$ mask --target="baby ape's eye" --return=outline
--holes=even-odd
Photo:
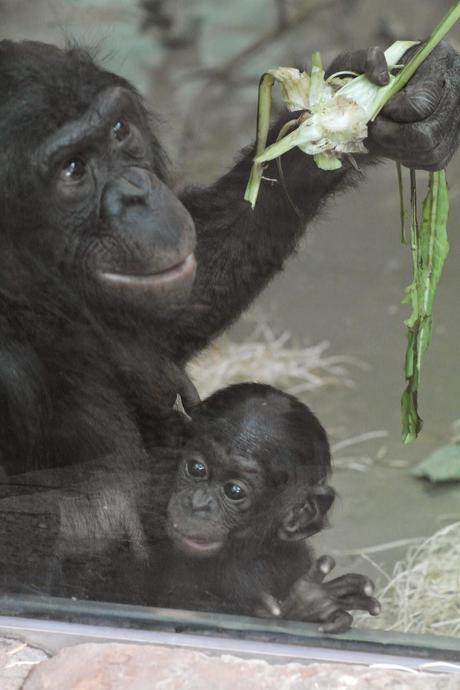
[[[224,492],[228,498],[234,501],[238,501],[243,500],[246,496],[246,492],[242,486],[233,482],[229,482],[224,485]]]
[[[186,469],[188,474],[193,477],[200,478],[206,478],[208,473],[206,465],[202,462],[194,460],[186,462]]]
[[[76,181],[82,178],[86,172],[86,165],[84,161],[77,157],[66,162],[62,168],[61,175],[65,180],[72,181]]]
[[[128,123],[125,119],[121,118],[113,125],[112,129],[112,133],[116,140],[120,142],[124,140],[128,137],[130,132],[130,128]]]

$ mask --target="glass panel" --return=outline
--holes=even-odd
[[[312,50],[320,48],[325,64],[350,46],[383,45],[428,34],[451,4],[389,0],[382,9],[360,0],[329,3],[274,0],[193,1],[60,0],[52,13],[47,0],[1,2],[0,93],[0,614],[186,632],[190,631],[299,644],[382,651],[456,660],[460,627],[460,423],[458,409],[458,237],[454,230],[459,208],[460,157],[450,162],[450,251],[434,305],[432,343],[423,359],[418,400],[424,426],[415,444],[401,443],[400,397],[404,387],[405,325],[410,309],[400,303],[412,278],[411,248],[400,244],[399,193],[392,161],[371,170],[367,155],[344,156],[342,170],[322,171],[297,148],[265,168],[254,211],[243,199],[254,151],[246,151],[228,176],[235,154],[256,137],[257,80],[267,68],[308,64]],[[426,98],[401,119],[423,119],[423,126],[389,124],[387,137],[378,134],[395,155],[420,168],[442,164],[455,147],[458,57],[441,47]],[[274,93],[272,140],[296,114],[285,114],[278,92]],[[316,217],[294,259],[287,261],[301,237],[299,226]],[[431,480],[413,472],[432,453]],[[417,173],[419,205],[427,190],[428,175]],[[437,142],[433,153],[423,158],[429,131]],[[409,197],[409,173],[404,169],[405,197]],[[327,215],[316,216],[327,200]],[[397,145],[390,135],[399,126]]]

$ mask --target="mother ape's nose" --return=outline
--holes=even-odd
[[[116,187],[122,201],[129,204],[143,203],[148,197],[152,188],[152,181],[151,174],[142,168],[130,167],[123,172],[123,174],[115,184]]]
[[[103,193],[102,197],[101,206],[102,216],[109,218],[116,218],[122,215],[127,208],[134,206],[147,206],[154,182],[152,174],[145,170],[137,167],[129,167],[123,171],[121,175],[108,183]]]

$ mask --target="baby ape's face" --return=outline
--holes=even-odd
[[[259,462],[249,453],[245,455],[235,453],[231,443],[220,435],[209,433],[204,437],[193,440],[183,448],[183,458],[178,469],[175,489],[168,506],[167,532],[177,549],[194,558],[204,558],[216,555],[229,545],[230,540],[237,538],[247,526],[264,492],[265,484],[264,474]]]
[[[181,451],[182,459],[179,465],[174,492],[168,504],[167,531],[176,548],[194,558],[210,557],[236,546],[238,552],[244,546],[264,540],[273,545],[275,539],[294,541],[319,530],[333,499],[333,491],[324,485],[329,469],[330,458],[326,434],[318,421],[307,407],[291,396],[261,384],[239,384],[219,391],[192,410],[191,437]]]

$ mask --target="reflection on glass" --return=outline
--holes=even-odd
[[[89,52],[74,45],[64,51],[50,44],[63,42],[49,22],[46,0],[37,0],[29,18],[21,1],[0,6],[5,39],[39,38],[39,43],[0,42],[0,592],[9,594],[185,609],[315,623],[328,633],[348,630],[357,611],[360,624],[420,633],[458,634],[459,483],[428,486],[410,475],[410,468],[440,446],[448,445],[454,461],[459,437],[449,429],[457,413],[458,384],[452,373],[460,331],[456,319],[458,245],[454,239],[436,310],[432,356],[424,365],[424,433],[411,449],[399,444],[399,403],[404,312],[399,304],[410,273],[409,257],[399,245],[393,170],[373,172],[363,193],[341,200],[340,212],[259,301],[274,331],[263,316],[254,335],[242,323],[197,365],[195,357],[243,313],[295,250],[303,227],[334,193],[360,179],[349,160],[339,172],[321,172],[296,150],[265,170],[257,209],[253,213],[242,200],[254,153],[250,148],[223,178],[221,164],[254,135],[255,85],[262,68],[304,61],[305,47],[331,46],[331,56],[352,45],[393,42],[391,11],[404,12],[395,0],[377,11],[338,2],[357,22],[307,21],[302,1],[280,16],[262,0],[237,0],[225,7],[212,2],[145,3],[93,1],[60,3],[61,21],[71,33],[107,17],[127,59],[121,78],[117,61],[98,68]],[[456,55],[445,46],[442,60],[419,89],[443,99],[441,108],[413,123],[397,124],[380,142],[384,153],[421,167],[445,163],[455,147],[458,112]],[[176,172],[198,185],[176,195],[161,144],[161,129],[145,104],[161,102],[174,117],[171,145],[178,161]],[[424,0],[417,32],[409,10],[410,35],[422,35],[436,23],[432,3]],[[454,159],[449,174],[453,218],[459,202],[454,189],[459,163]],[[291,117],[281,114],[271,136]],[[434,153],[426,139],[433,130],[437,144]],[[254,44],[235,50],[250,35]],[[148,96],[144,103],[131,81]]]
[[[3,535],[6,566],[1,589],[107,601],[285,618],[322,623],[322,629],[333,632],[347,630],[353,620],[349,610],[360,609],[376,614],[380,610],[369,578],[352,573],[324,582],[335,563],[326,556],[316,560],[307,538],[321,530],[335,495],[327,480],[330,469],[329,445],[324,430],[309,409],[293,397],[264,384],[238,384],[222,390],[185,412],[180,410],[170,420],[169,446],[151,450],[150,456],[134,461],[114,458],[65,468],[13,476],[3,484],[3,504],[9,518]]]

